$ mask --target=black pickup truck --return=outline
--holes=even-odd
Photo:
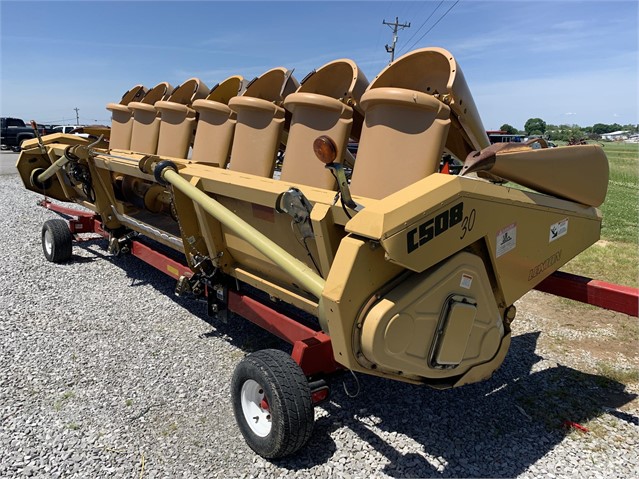
[[[15,151],[20,151],[20,144],[25,140],[35,138],[36,134],[31,126],[26,125],[24,121],[18,118],[2,117],[0,120],[0,144],[4,147],[8,147]],[[38,129],[42,135],[53,132],[52,128],[47,128],[41,125],[37,125]]]

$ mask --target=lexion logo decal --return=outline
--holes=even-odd
[[[462,222],[464,216],[463,211],[463,202],[460,202],[448,210],[445,211],[419,225],[408,232],[406,237],[407,243],[407,253],[411,253],[446,231],[450,228]]]
[[[561,258],[562,250],[558,250],[558,251],[554,253],[529,271],[528,281],[530,281],[558,262]]]

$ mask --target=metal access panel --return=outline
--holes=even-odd
[[[449,366],[456,366],[463,360],[466,349],[475,320],[477,309],[475,305],[467,302],[452,300],[451,301],[443,323],[443,331],[436,352],[435,359],[436,365]]]

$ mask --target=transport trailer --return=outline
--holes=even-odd
[[[293,344],[292,355],[268,348],[245,356],[233,374],[231,393],[237,423],[250,448],[267,459],[296,453],[310,438],[314,422],[313,406],[328,397],[328,378],[341,369],[437,388],[457,387],[489,378],[502,363],[509,348],[515,301],[600,238],[601,214],[597,208],[606,199],[609,165],[601,147],[591,145],[549,149],[543,142],[490,145],[462,71],[453,56],[442,48],[425,48],[408,53],[387,66],[370,83],[352,60],[339,59],[322,66],[298,82],[287,68],[277,67],[248,82],[236,75],[211,88],[193,77],[176,88],[165,82],[149,88],[137,84],[116,103],[108,104],[113,119],[108,144],[59,133],[28,141],[16,165],[26,188],[54,199],[87,207],[92,213],[79,213],[45,200],[44,206],[75,216],[69,221],[47,220],[42,231],[44,254],[53,263],[70,260],[72,242],[79,232],[96,232],[106,237],[112,254],[133,253],[176,279],[176,293],[206,297],[210,314],[223,321],[230,310]],[[443,154],[464,163],[458,176],[439,169]],[[349,141],[359,143],[356,161],[348,150]],[[290,306],[284,313],[277,304]]]

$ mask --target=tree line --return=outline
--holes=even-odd
[[[582,139],[584,138],[596,140],[600,139],[603,134],[619,131],[627,131],[629,135],[639,133],[639,125],[633,124],[621,125],[617,123],[610,124],[598,123],[591,126],[582,127],[575,124],[570,125],[566,124],[556,125],[552,124],[548,124],[540,118],[531,118],[526,121],[523,130],[519,130],[508,124],[501,125],[500,130],[505,131],[509,134],[519,134],[529,136],[542,136],[550,140],[561,140],[568,141],[572,139]]]

